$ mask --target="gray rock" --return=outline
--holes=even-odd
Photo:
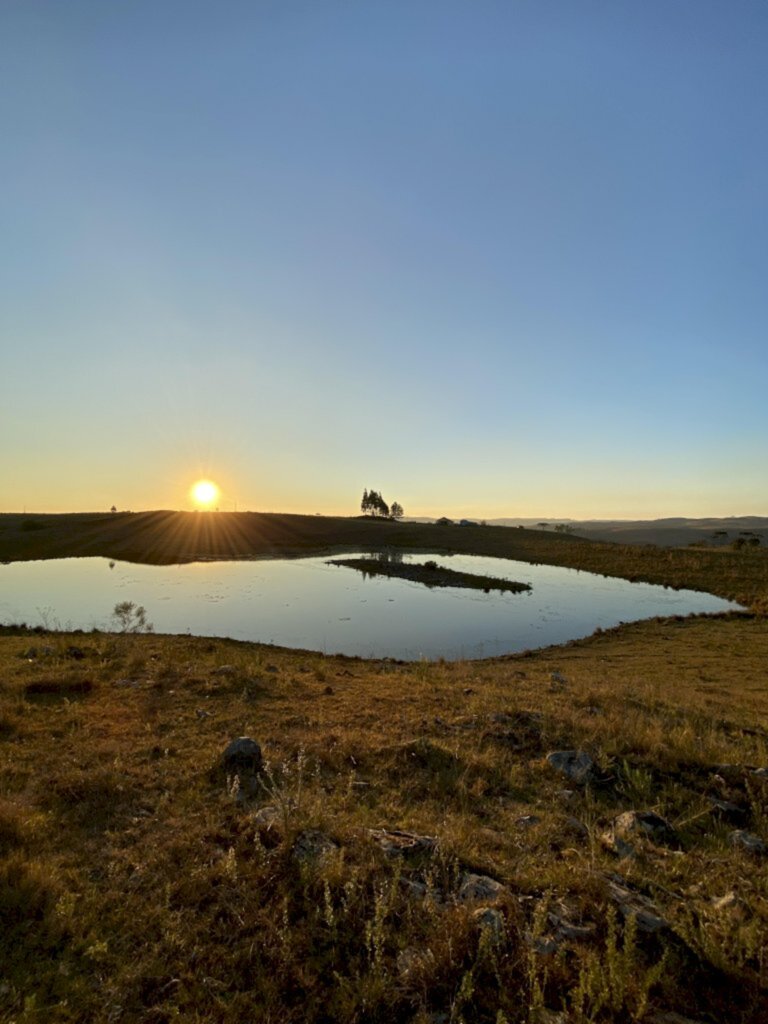
[[[381,828],[367,830],[370,837],[384,852],[388,856],[408,857],[431,853],[436,849],[438,842],[436,837],[421,835],[406,831]]]
[[[222,755],[223,768],[230,774],[256,773],[261,770],[263,760],[260,745],[250,737],[243,736],[231,741]]]
[[[740,829],[732,831],[729,835],[729,842],[731,846],[754,855],[762,855],[768,852],[766,845],[762,838],[752,833]]]
[[[642,894],[627,887],[619,876],[608,876],[608,890],[610,898],[616,903],[622,916],[626,919],[633,915],[636,919],[638,930],[648,933],[654,933],[669,927],[668,921],[662,917],[654,903]]]
[[[458,897],[459,902],[484,901],[495,901],[509,892],[508,888],[490,876],[467,873],[462,876]]]
[[[338,844],[323,832],[315,829],[307,829],[299,833],[293,845],[291,853],[293,858],[301,863],[321,862],[330,857],[338,848]]]
[[[594,763],[591,757],[584,751],[572,750],[550,752],[545,759],[553,769],[573,782],[580,784],[585,784],[593,778],[594,768]]]
[[[538,954],[544,956],[554,955],[559,949],[561,944],[555,937],[550,934],[537,935],[535,936],[530,932],[526,932],[524,936],[526,943]]]
[[[216,668],[211,674],[218,677],[229,677],[237,675],[237,670],[235,666],[228,664]]]
[[[502,914],[496,907],[479,907],[473,911],[472,916],[482,931],[487,932],[493,945],[498,945],[502,944],[505,938],[505,922]]]
[[[612,828],[600,835],[600,840],[603,846],[617,856],[623,859],[628,858],[633,858],[637,856],[637,851],[633,845],[616,834]]]
[[[563,826],[563,831],[572,837],[584,840],[589,840],[589,829],[585,824],[575,817],[570,816],[565,819]]]
[[[278,808],[271,805],[267,805],[255,811],[252,817],[253,822],[259,831],[269,831],[278,826],[280,822],[281,815]]]
[[[515,821],[516,825],[521,828],[527,829],[539,824],[541,822],[541,818],[533,814],[529,814],[518,817]]]
[[[585,924],[576,924],[563,912],[563,908],[557,907],[559,912],[549,911],[548,916],[549,922],[553,929],[555,938],[585,941],[594,937],[596,930],[596,925],[592,922]]]
[[[612,829],[614,835],[620,839],[629,840],[633,838],[643,838],[648,839],[657,844],[667,846],[679,846],[679,838],[674,828],[662,817],[651,811],[632,811],[621,813],[613,822]]]

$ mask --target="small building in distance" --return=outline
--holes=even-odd
[[[435,525],[439,525],[443,526],[448,525],[455,525],[452,519],[445,517],[441,517],[435,521]]]

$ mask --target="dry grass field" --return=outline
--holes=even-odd
[[[768,623],[757,616],[641,622],[561,647],[487,662],[406,664],[338,658],[216,639],[126,634],[44,634],[6,628],[0,646],[0,1016],[8,1022],[407,1022],[657,1022],[759,1022],[768,1020],[768,858],[759,843],[768,840]],[[223,764],[222,755],[233,738],[246,735],[260,743],[264,763]],[[566,778],[546,757],[557,751],[579,751],[580,778]]]

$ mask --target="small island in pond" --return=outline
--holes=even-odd
[[[492,590],[515,593],[527,592],[532,589],[529,584],[454,570],[439,566],[435,561],[428,561],[421,563],[404,563],[399,558],[373,557],[329,560],[328,564],[344,566],[362,572],[364,576],[384,576],[405,579],[424,584],[429,587],[449,587],[477,589],[487,593]]]

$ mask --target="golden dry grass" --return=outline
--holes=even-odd
[[[483,663],[361,661],[206,638],[81,634],[0,636],[0,1015],[6,1021],[242,1022],[534,1022],[557,1010],[569,1021],[650,1021],[657,1009],[673,1010],[701,1021],[757,1022],[768,1019],[768,859],[732,848],[728,836],[736,826],[768,838],[768,781],[749,771],[768,764],[768,624],[763,618],[735,617],[643,622],[560,647]],[[616,814],[629,809],[655,810],[677,828],[681,850],[639,841],[634,858],[620,859],[599,841]],[[611,874],[651,899],[670,927],[649,937],[616,915],[610,895]],[[260,742],[270,767],[252,791],[221,770],[220,757],[229,740],[246,733]],[[368,832],[383,827],[437,837],[437,849],[411,858],[387,858]],[[545,762],[547,751],[568,748],[587,751],[597,764],[595,781],[583,787],[564,782]],[[457,899],[467,872],[489,875],[505,886],[483,928],[476,903]],[[334,844],[329,853],[300,860],[295,848],[318,834]],[[589,932],[547,945],[566,904],[568,921]],[[265,805],[276,809],[269,828],[254,815]],[[710,799],[732,802],[739,811],[717,811]],[[728,908],[716,909],[715,899],[734,893]]]

